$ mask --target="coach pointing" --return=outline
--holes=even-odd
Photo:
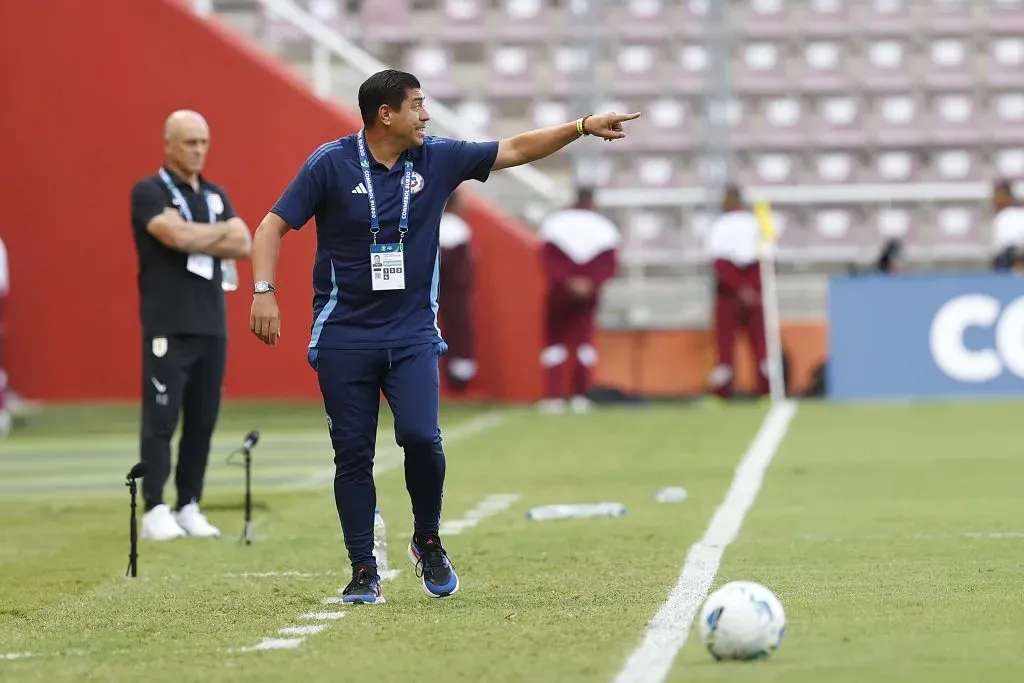
[[[353,574],[342,595],[345,602],[377,602],[382,590],[372,551],[372,534],[376,497],[372,471],[381,390],[394,414],[396,441],[404,449],[406,484],[411,498],[414,526],[409,552],[428,596],[445,597],[459,589],[459,580],[438,535],[446,465],[438,423],[439,357],[447,350],[437,325],[439,286],[439,224],[446,203],[459,184],[472,178],[484,183],[491,172],[540,160],[587,134],[610,140],[624,138],[622,123],[640,115],[594,114],[562,125],[524,133],[508,139],[481,143],[426,136],[429,117],[419,81],[411,74],[390,70],[376,73],[363,83],[357,96],[364,130],[326,143],[312,153],[255,232],[252,255],[255,285],[250,328],[265,344],[275,345],[281,333],[280,311],[275,296],[275,275],[282,236],[316,218],[317,249],[313,266],[314,320],[307,358],[318,376],[335,455],[335,498]]]

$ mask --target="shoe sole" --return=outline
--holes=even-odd
[[[386,601],[382,595],[371,599],[364,596],[359,596],[351,599],[347,596],[342,596],[343,604],[347,604],[351,605],[358,604],[384,604]]]
[[[433,593],[427,588],[425,580],[421,580],[421,585],[425,593],[432,598],[441,598],[450,596],[456,593],[460,586],[460,581],[457,573],[453,569],[452,572],[456,580],[455,587],[449,592],[438,594]],[[413,550],[411,542],[408,547],[408,555],[410,560],[413,564],[414,568],[419,564]]]

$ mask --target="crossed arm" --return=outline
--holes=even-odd
[[[169,248],[188,253],[202,253],[218,258],[244,259],[250,256],[252,238],[244,221],[238,217],[211,224],[188,222],[183,219],[177,210],[167,207],[163,212],[149,221],[146,227],[148,232]]]

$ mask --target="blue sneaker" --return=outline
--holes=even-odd
[[[382,595],[381,581],[375,566],[361,565],[353,568],[353,577],[351,581],[342,592],[342,603],[371,604],[384,601]]]
[[[435,534],[428,534],[421,540],[414,536],[409,546],[409,556],[415,567],[417,577],[422,577],[424,590],[430,597],[439,598],[454,594],[459,588],[459,580],[454,568],[441,544],[440,538]]]

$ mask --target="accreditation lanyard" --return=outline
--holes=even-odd
[[[188,271],[206,280],[214,280],[214,257],[204,254],[196,253],[188,255],[186,266]],[[194,223],[192,214],[188,203],[165,169],[161,167],[158,172],[163,182],[170,192],[174,201],[185,220]],[[208,217],[211,224],[215,222],[215,218],[218,213],[214,200],[214,193],[204,190],[204,195],[208,208]]]
[[[170,176],[162,166],[159,170],[159,175],[166,186],[171,193],[175,203],[178,207],[187,222],[193,222],[193,217],[189,206],[179,189],[173,182]],[[204,195],[208,208],[209,222],[213,224],[216,214],[217,216],[212,198],[213,194],[204,190]]]
[[[377,235],[380,231],[375,194],[371,177],[369,160],[367,155],[364,137],[364,131],[361,130],[357,137],[357,144],[361,169],[363,174],[369,204],[370,222],[370,232],[373,240],[373,244],[377,244]],[[411,185],[413,169],[413,163],[408,151],[404,156],[404,174],[402,184],[402,207],[399,225],[399,245],[403,240],[404,236],[408,231],[411,195]]]

